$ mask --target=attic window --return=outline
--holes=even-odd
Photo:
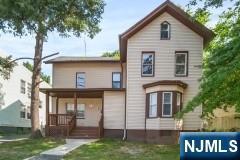
[[[167,21],[163,21],[165,22],[161,23],[161,40],[169,40],[170,38],[170,25]]]

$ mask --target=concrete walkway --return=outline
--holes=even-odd
[[[19,138],[17,139],[0,139],[0,143],[9,142],[19,141],[29,139],[27,138]]]
[[[10,135],[0,136],[0,143],[8,142],[19,141],[28,139],[29,135],[27,134],[25,135]]]
[[[63,145],[46,151],[39,154],[41,155],[33,157],[31,157],[24,160],[59,160],[63,159],[64,155],[65,155],[70,152],[82,145],[90,143],[97,141],[97,139],[66,139],[66,144]]]

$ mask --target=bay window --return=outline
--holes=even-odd
[[[149,117],[153,118],[151,117],[157,117],[157,93],[151,93],[149,99]]]
[[[163,92],[162,101],[162,117],[172,117],[172,92]]]

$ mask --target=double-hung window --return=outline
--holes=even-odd
[[[26,117],[26,109],[24,109],[20,111],[20,118],[21,118],[25,119]]]
[[[43,104],[43,103],[40,99],[39,104],[39,108],[42,108]]]
[[[77,118],[84,119],[85,117],[85,104],[78,104],[77,107]]]
[[[73,114],[74,112],[74,104],[70,103],[67,103],[66,106],[66,113],[69,114]]]
[[[177,93],[177,106],[180,106],[181,104],[181,94],[179,93]]]
[[[182,52],[176,52],[175,59],[175,75],[178,76],[187,76],[188,68],[187,63],[188,65],[188,52],[186,51]]]
[[[147,76],[145,77],[150,76],[148,77],[154,76],[154,52],[143,52],[142,55],[142,76]]]
[[[28,97],[29,98],[31,98],[31,83],[27,83],[27,89],[28,93],[27,91]]]
[[[26,88],[26,82],[23,80],[21,80],[20,83],[20,92],[23,94],[25,94],[26,90],[25,86]]]
[[[157,117],[157,93],[150,93],[149,102],[149,116],[150,118]]]
[[[29,111],[27,114],[27,119],[31,119],[31,113]]]
[[[83,72],[80,72],[76,73],[76,88],[85,88],[85,73]]]
[[[163,101],[162,106],[162,116],[165,117],[172,117],[172,92],[163,92],[162,103]]]
[[[112,88],[121,88],[121,73],[119,72],[113,72],[112,75]]]
[[[165,21],[166,22],[161,23],[161,40],[169,40],[170,38],[170,24],[169,23]]]

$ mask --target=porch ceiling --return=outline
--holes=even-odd
[[[77,88],[42,88],[39,90],[43,93],[49,93],[49,96],[63,98],[73,98],[75,93],[76,93],[77,97],[80,98],[102,98],[103,96],[103,92],[106,91],[125,91],[125,89],[123,88],[118,89],[112,88],[85,88],[81,89]]]

